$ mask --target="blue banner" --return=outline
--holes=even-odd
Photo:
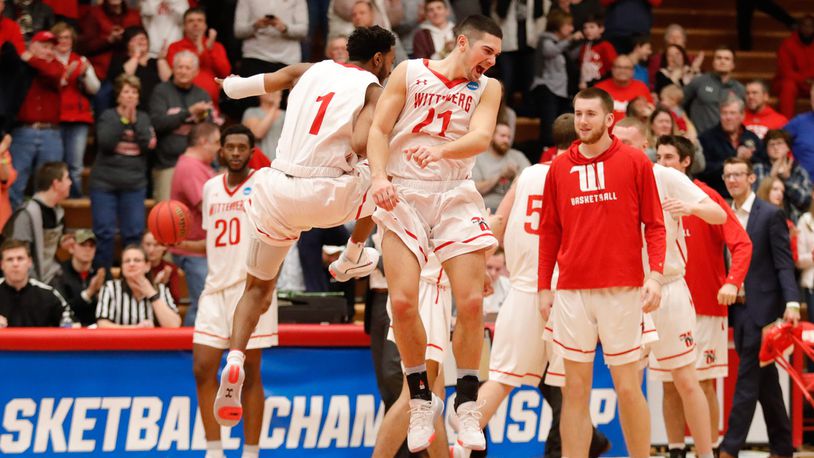
[[[154,457],[202,457],[205,444],[202,424],[197,409],[191,351],[0,352],[0,366],[5,370],[0,385],[0,455],[35,457],[62,455],[82,457],[113,456]],[[369,456],[384,413],[377,390],[369,350],[365,348],[274,348],[264,353],[263,374],[266,396],[260,447],[278,457],[346,457]],[[536,389],[526,388],[514,391],[492,419],[488,433],[490,457],[523,457],[542,456],[551,420],[551,411]],[[596,365],[591,411],[593,420],[614,444],[611,456],[625,456],[625,450],[617,415],[616,398],[607,370],[599,359]],[[224,428],[221,433],[228,456],[238,457],[242,440],[242,424],[232,430]]]

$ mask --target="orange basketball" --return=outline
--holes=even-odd
[[[185,240],[189,231],[191,223],[190,209],[181,202],[173,200],[159,202],[153,207],[148,216],[148,229],[159,243],[169,245],[173,245]]]

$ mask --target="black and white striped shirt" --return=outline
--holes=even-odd
[[[98,298],[96,313],[97,319],[105,319],[120,325],[135,325],[145,320],[153,321],[159,327],[154,314],[152,304],[145,298],[136,301],[124,279],[108,280],[101,289]],[[177,309],[169,290],[162,284],[157,284],[157,290],[161,297],[170,308],[177,313]]]

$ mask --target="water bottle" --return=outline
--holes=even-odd
[[[73,322],[72,320],[69,312],[65,312],[62,316],[60,323],[60,327],[63,328],[69,328],[67,329],[73,328]]]

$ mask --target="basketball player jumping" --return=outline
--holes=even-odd
[[[193,368],[196,380],[199,406],[207,444],[206,458],[225,458],[220,437],[220,428],[211,409],[218,389],[217,372],[224,350],[229,349],[233,313],[246,282],[246,264],[235,263],[235,259],[245,259],[248,252],[251,229],[243,209],[245,201],[254,184],[255,172],[248,167],[254,145],[254,136],[248,128],[239,124],[228,127],[222,132],[219,156],[228,171],[207,181],[203,189],[202,222],[206,232],[206,248],[208,271],[204,290],[200,298],[193,337]],[[257,458],[259,453],[259,440],[263,417],[264,393],[260,372],[262,349],[277,344],[276,295],[272,295],[272,305],[260,318],[248,341],[245,365],[245,392],[242,402],[245,413],[243,458]]]
[[[244,78],[230,77],[223,81],[224,92],[232,98],[248,97],[292,87],[277,156],[271,167],[257,172],[254,187],[245,206],[248,219],[253,227],[247,259],[247,277],[246,286],[235,310],[229,353],[215,402],[215,416],[221,425],[232,426],[242,417],[240,394],[245,376],[243,367],[247,345],[261,315],[267,310],[272,299],[279,269],[289,249],[302,232],[314,227],[332,227],[370,215],[373,209],[372,199],[368,199],[370,169],[363,163],[357,163],[358,156],[365,153],[368,133],[373,111],[381,91],[381,84],[390,74],[394,57],[395,38],[389,31],[377,26],[356,29],[348,40],[349,64],[342,64],[327,60],[316,64],[294,64],[273,73]],[[360,257],[364,252],[361,245],[349,243],[348,250],[356,250]],[[376,261],[366,260],[372,271]]]
[[[444,409],[441,401],[431,393],[425,362],[426,335],[418,311],[418,291],[420,272],[430,250],[436,254],[449,278],[458,313],[453,339],[453,349],[458,367],[455,409],[460,425],[458,439],[466,448],[481,450],[485,447],[485,439],[479,425],[479,413],[477,405],[478,371],[483,336],[482,283],[477,279],[485,279],[485,253],[496,246],[496,241],[484,219],[485,209],[482,198],[469,177],[476,155],[487,149],[495,126],[501,95],[499,83],[482,74],[493,65],[501,49],[502,31],[492,19],[482,16],[470,16],[459,25],[454,49],[442,60],[410,60],[399,65],[387,83],[377,108],[368,143],[368,156],[373,174],[371,192],[378,207],[373,217],[383,232],[383,259],[391,302],[395,337],[405,369],[410,396],[410,423],[408,429],[408,448],[414,452],[427,448],[434,437],[434,422]]]
[[[594,87],[579,92],[574,99],[575,126],[580,142],[575,142],[567,152],[555,158],[546,177],[543,197],[538,286],[542,293],[541,308],[552,308],[554,351],[564,358],[566,381],[561,418],[562,455],[572,458],[588,457],[591,433],[589,405],[597,340],[601,340],[605,361],[609,366],[619,400],[620,420],[630,456],[636,458],[648,457],[650,452],[650,424],[648,407],[639,385],[639,368],[645,313],[655,310],[659,305],[665,250],[665,228],[651,163],[643,153],[623,144],[608,133],[613,121],[613,99],[605,92]],[[642,223],[650,262],[650,275],[645,279],[642,263]],[[551,293],[551,281],[556,263],[559,267],[556,296]]]

